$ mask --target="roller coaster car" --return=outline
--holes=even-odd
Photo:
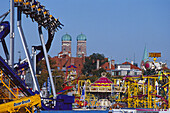
[[[55,19],[51,14],[49,17],[49,22],[52,24],[55,20]]]
[[[47,26],[48,28],[48,20],[46,19],[44,19],[41,24],[42,24],[42,26],[46,28]]]
[[[48,28],[50,26],[49,23],[48,18],[44,18],[43,23],[42,21],[42,25],[46,28]]]
[[[38,24],[40,19],[41,21],[41,17],[37,16],[38,12],[37,14],[37,10],[35,14],[32,15],[34,16],[32,16],[34,20],[35,20]]]
[[[30,2],[23,2],[23,5],[22,10],[24,11],[28,11],[30,14],[31,7],[30,6]],[[23,13],[28,13],[26,12],[25,12]]]
[[[41,5],[37,10],[37,16],[41,17],[45,16],[43,14],[43,9],[44,5],[43,8]]]
[[[36,13],[37,9],[36,7],[37,3],[38,2],[33,2],[35,3],[31,3],[31,13]]]
[[[59,30],[58,27],[61,29],[62,29],[61,26],[53,26],[53,29],[55,29]]]
[[[61,30],[63,28],[59,25],[62,25],[60,22],[51,15],[50,14],[49,23],[50,21],[50,26],[52,29],[56,29],[58,26]]]
[[[45,29],[48,29],[52,27],[50,24],[48,17],[46,20],[44,17],[38,17],[36,18],[38,23],[38,24],[42,25]]]
[[[60,27],[58,28],[62,29],[61,26],[65,26],[64,25],[60,23],[61,22],[57,19],[54,20],[56,21],[54,21],[56,25],[56,27]]]
[[[31,14],[33,14],[37,15],[39,6],[40,3],[35,1],[33,4],[31,1],[30,8]]]
[[[55,30],[56,29],[59,30],[58,27],[61,29],[63,28],[60,26],[64,26],[64,25],[60,23],[58,19],[55,19],[53,26]]]
[[[37,8],[41,6],[40,4],[41,3],[37,1],[36,4],[36,6]]]
[[[36,20],[34,21],[38,21],[34,18],[36,18],[37,10],[37,6],[36,8],[37,2],[33,2],[35,3],[31,3],[30,9],[31,7],[30,12],[30,17],[32,20],[32,21]]]
[[[46,27],[48,30],[48,28],[52,28],[52,24],[54,20],[51,18],[55,18],[51,15],[49,15],[49,17],[45,19],[43,23],[44,27]]]
[[[27,18],[29,14],[30,16],[31,18],[34,18],[32,17],[31,16],[33,16],[32,14],[34,14],[38,11],[36,10],[37,8],[36,9],[37,2],[35,1],[29,0],[25,0],[23,4],[23,5],[22,9],[27,16]]]
[[[14,6],[17,7],[22,7],[23,3],[23,0],[14,0]]]
[[[35,18],[35,21],[39,22],[43,22],[44,18],[45,20],[43,12],[44,8],[44,6],[42,7],[38,7],[35,13],[34,20]]]
[[[49,15],[49,10],[44,10],[43,12],[45,20],[46,19],[48,19],[50,14]]]
[[[59,21],[57,21],[59,20],[55,18],[54,25],[55,29],[56,28],[61,25]]]

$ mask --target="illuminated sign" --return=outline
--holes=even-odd
[[[149,57],[161,57],[161,53],[149,53]]]

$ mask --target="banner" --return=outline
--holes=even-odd
[[[47,83],[47,90],[49,94],[50,96],[51,94],[51,87],[50,78],[48,76]]]

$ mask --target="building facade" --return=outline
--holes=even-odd
[[[69,55],[71,58],[71,45],[72,39],[70,35],[66,33],[66,34],[62,36],[62,50],[59,55]]]
[[[77,57],[71,57],[68,55],[64,55],[62,56],[58,57],[60,56],[56,56],[50,59],[53,61],[55,61],[55,65],[53,66],[57,66],[59,70],[66,72],[66,67],[67,67],[71,65],[73,65],[77,67],[77,72],[79,76],[81,73],[82,67],[83,69],[83,65],[85,62],[85,56],[79,57],[81,58]]]
[[[81,33],[81,34],[77,36],[77,50],[76,57],[72,57],[71,46],[72,38],[69,34],[65,33],[67,34],[63,35],[61,39],[62,43],[62,48],[60,53],[57,54],[59,55],[52,58],[50,59],[54,61],[55,61],[55,66],[57,66],[59,70],[66,72],[64,71],[66,71],[66,67],[71,66],[69,65],[73,65],[77,67],[78,74],[81,74],[81,71],[83,67],[84,62],[85,64],[86,48],[86,41],[87,39],[85,35]]]
[[[77,36],[77,52],[76,56],[78,57],[82,57],[83,55],[86,56],[86,41],[87,39],[85,35],[81,33],[81,34]]]
[[[134,63],[125,62],[121,64],[116,64],[115,67],[115,71],[114,69],[111,73],[112,76],[124,76],[128,75],[132,76],[137,75],[142,75],[142,70],[138,67],[134,65],[132,64]]]

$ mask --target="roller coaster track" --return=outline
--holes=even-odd
[[[0,105],[0,113],[9,112],[17,112],[21,110],[21,108],[25,109],[25,111],[31,113],[31,107],[35,106],[37,107],[41,107],[41,99],[39,94],[34,94],[31,90],[26,88],[26,86],[20,78],[16,75],[15,74],[2,58],[0,55],[0,60],[1,76],[0,81],[1,79],[1,85],[4,87],[9,91],[6,92],[11,94],[10,97],[14,97],[9,99],[9,95],[6,95],[5,92],[0,91],[1,95],[1,96],[5,97],[1,99],[4,99],[13,100],[13,101],[1,104]],[[14,88],[19,88],[19,90],[24,94],[21,96],[28,96],[26,97],[19,97],[18,89],[16,93],[15,94]],[[32,111],[33,113],[33,109],[32,107]]]
[[[41,107],[42,105],[42,109],[49,109],[51,108],[46,107],[43,103],[41,105],[41,100],[40,96],[38,92],[33,93],[30,88],[29,90],[26,85],[10,67],[2,57],[0,55],[0,63],[1,75],[1,79],[0,77],[2,87],[5,89],[8,94],[4,93],[2,88],[1,90],[0,88],[0,95],[3,99],[7,99],[9,101],[6,103],[0,104],[0,112],[20,112],[21,108],[24,108],[26,112],[30,112],[32,106]],[[61,26],[63,26],[58,19],[55,18],[51,15],[50,15],[49,11],[45,9],[45,7],[38,2],[34,0],[14,0],[14,7],[17,7],[18,11],[17,21],[21,21],[21,13],[26,14],[26,16],[31,18],[34,21],[38,23],[38,25],[43,27],[48,30],[48,39],[46,45],[45,43],[46,51],[48,52],[51,46],[54,37],[54,33],[58,30],[58,28],[62,29]],[[7,61],[9,60],[9,55],[7,47],[4,39],[9,33],[9,22],[5,22],[1,21],[0,26],[4,29],[0,29],[0,40],[2,43],[6,57]],[[44,56],[44,46],[34,46],[35,51],[36,50],[40,50],[40,51],[36,56],[36,63],[38,63]],[[15,71],[16,71],[23,68],[27,68],[30,66],[27,61],[23,63],[15,66]],[[20,97],[18,94],[18,90],[20,90],[20,92],[24,98]],[[13,89],[17,89],[17,93],[15,90]],[[29,59],[27,56],[27,60]],[[33,109],[32,107],[32,111],[33,113]],[[50,109],[52,110],[54,110],[54,109]],[[11,97],[13,98],[8,98]]]

